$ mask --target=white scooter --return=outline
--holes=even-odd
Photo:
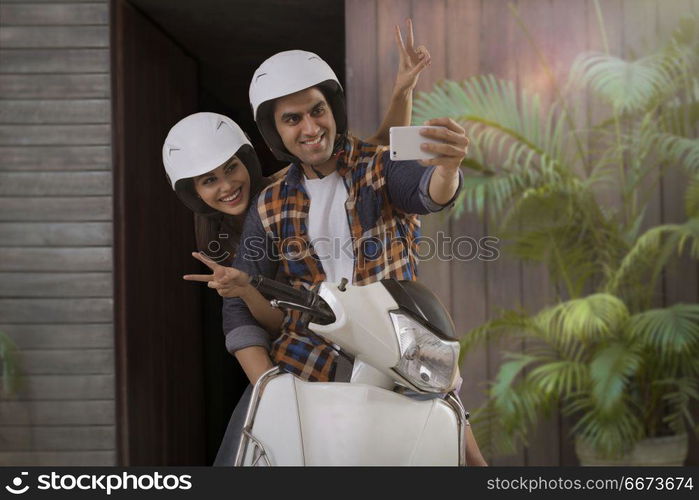
[[[308,382],[274,368],[263,375],[254,387],[236,458],[237,465],[465,465],[464,429],[468,416],[454,391],[459,379],[458,361],[459,345],[455,339],[453,322],[437,297],[425,287],[414,281],[385,280],[364,286],[323,283],[317,291],[299,290],[262,277],[254,277],[251,282],[278,307],[303,311],[310,321],[309,329],[355,359],[350,382]],[[415,395],[434,395],[429,399]]]

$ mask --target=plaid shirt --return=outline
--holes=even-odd
[[[420,225],[417,215],[441,210],[444,206],[434,203],[427,194],[429,183],[434,167],[426,168],[415,162],[392,162],[385,147],[364,143],[350,136],[338,158],[338,171],[348,191],[345,207],[351,235],[354,258],[353,284],[363,285],[387,278],[416,280],[416,264],[415,247]],[[325,273],[308,237],[307,223],[310,201],[302,182],[303,170],[298,164],[292,164],[285,177],[264,189],[251,209],[243,230],[240,249],[233,266],[249,273],[281,278],[295,287],[311,288],[325,280]],[[284,370],[311,381],[333,380],[337,352],[332,346],[308,330],[298,310],[286,313],[280,337],[274,342],[271,352],[273,360]],[[225,299],[224,304],[224,324],[229,350],[237,341],[227,339],[240,333],[244,339],[253,334],[254,322],[241,299]]]

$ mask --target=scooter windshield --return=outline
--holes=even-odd
[[[448,312],[437,296],[428,288],[415,281],[398,281],[391,278],[380,281],[402,310],[409,312],[415,319],[423,323],[435,334],[444,340],[452,341],[456,339],[455,326]]]

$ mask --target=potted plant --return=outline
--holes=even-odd
[[[581,54],[573,65],[567,85],[556,88],[554,104],[541,110],[537,96],[517,92],[514,84],[488,76],[477,76],[460,83],[445,81],[417,98],[414,109],[416,124],[437,116],[451,116],[467,127],[471,140],[471,155],[464,163],[467,173],[460,198],[462,209],[489,215],[514,256],[523,260],[544,263],[555,285],[555,304],[534,314],[511,310],[464,335],[461,352],[467,352],[489,338],[508,336],[527,340],[523,351],[510,354],[488,391],[488,400],[477,416],[488,420],[491,436],[479,436],[501,451],[510,451],[523,442],[539,418],[560,408],[574,419],[573,432],[583,464],[605,459],[632,464],[640,441],[651,438],[675,439],[668,448],[686,450],[686,430],[698,431],[688,406],[699,398],[699,304],[654,305],[656,285],[670,259],[679,253],[699,259],[699,141],[692,137],[699,118],[699,22],[694,18],[684,20],[663,49],[630,62],[607,53]],[[650,194],[668,169],[680,169],[687,177],[686,222],[642,229]],[[588,88],[590,97],[607,105],[611,116],[589,128],[576,127],[575,96]],[[608,207],[599,200],[600,187],[617,189],[620,205]]]

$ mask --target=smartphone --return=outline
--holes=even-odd
[[[389,131],[390,139],[390,159],[397,161],[412,160],[429,159],[437,157],[438,155],[421,150],[420,145],[423,143],[440,143],[440,141],[425,137],[420,134],[420,129],[427,128],[439,129],[445,127],[433,126],[402,126],[400,127],[391,127]]]

